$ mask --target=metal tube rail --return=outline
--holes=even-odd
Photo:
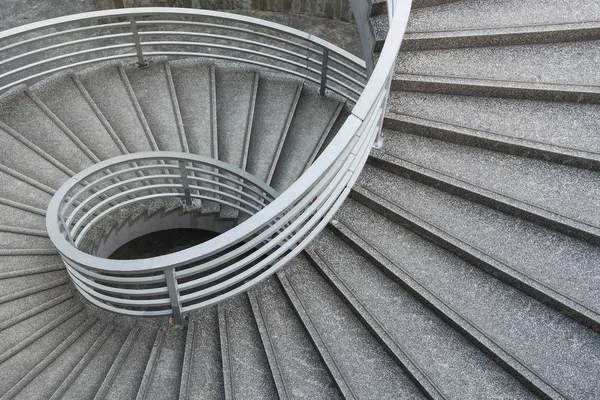
[[[155,8],[101,11],[43,21],[0,33],[0,42],[45,29],[116,17],[128,18],[129,22],[108,25],[120,28],[136,26],[132,32],[120,34],[114,39],[138,37],[131,42],[56,56],[34,63],[35,68],[83,54],[129,48],[137,51],[132,53],[104,55],[92,60],[75,60],[71,67],[120,58],[137,58],[138,62],[154,55],[203,57],[241,61],[299,76],[320,86],[320,93],[334,92],[356,102],[352,112],[330,144],[298,180],[280,195],[244,172],[217,161],[179,153],[151,153],[131,154],[102,162],[72,178],[56,192],[48,208],[47,227],[51,239],[62,256],[70,276],[83,296],[94,304],[110,311],[137,316],[173,315],[177,323],[182,323],[182,314],[224,300],[267,278],[298,253],[319,234],[343,202],[362,169],[374,141],[378,141],[392,75],[411,7],[411,1],[399,1],[394,5],[390,4],[390,29],[377,66],[365,85],[366,70],[364,62],[331,44],[306,33],[269,22],[243,16],[210,11]],[[250,219],[209,241],[176,253],[147,259],[122,261],[99,258],[77,249],[77,244],[104,216],[143,198],[179,197],[189,204],[195,198],[204,198],[246,210],[258,211]],[[187,46],[206,47],[208,42],[142,40],[156,36],[178,36],[211,39],[214,48],[205,53],[181,50]],[[226,34],[203,33],[172,30],[171,25],[192,29],[213,28],[249,36],[237,38]],[[68,67],[53,65],[51,69],[35,73],[4,85],[0,90]],[[40,37],[24,39],[21,43],[39,42],[62,36],[57,31]],[[43,53],[42,49],[10,58],[5,64]],[[210,18],[212,22],[169,20],[174,17]],[[93,31],[92,27],[75,27],[64,31],[73,33]],[[148,166],[139,163],[160,159],[167,161]],[[16,50],[20,43],[12,43],[0,48]],[[167,25],[169,30],[161,32],[152,27]],[[52,50],[67,48],[68,44],[52,46]],[[21,66],[14,74],[18,75],[28,69]],[[100,39],[95,38],[80,43],[95,43]],[[140,182],[148,182],[150,186],[136,187]],[[145,196],[150,189],[157,189],[157,193]],[[139,17],[159,17],[155,21]],[[159,50],[164,46],[178,50]],[[164,172],[152,175],[151,170]],[[132,179],[132,174],[144,174]],[[274,42],[260,42],[261,38]]]

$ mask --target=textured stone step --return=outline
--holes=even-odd
[[[574,168],[441,141],[424,137],[387,131],[385,150],[373,152],[370,162],[379,166],[407,176],[511,214],[595,243],[600,234],[597,210],[599,198],[593,194],[599,190],[597,172]]]
[[[398,90],[526,99],[594,103],[600,103],[600,78],[596,72],[596,58],[600,56],[600,41],[587,41],[585,42],[512,46],[404,52],[398,59],[393,82],[394,89]],[[577,59],[577,68],[573,67],[573,59]],[[510,65],[510,68],[502,68],[501,65]]]
[[[405,370],[415,383],[432,398],[531,398],[535,397],[516,380],[423,305],[339,239],[325,231],[307,253],[311,261],[343,297],[353,310],[364,322],[387,350]],[[337,215],[345,218],[363,210],[352,203],[345,203],[343,211]],[[461,379],[456,379],[457,370],[461,375]]]
[[[507,0],[499,2],[489,2],[477,0],[464,0],[429,8],[415,9],[414,5],[409,22],[407,32],[457,31],[471,29],[496,28],[563,24],[593,21],[600,10],[600,5],[597,1],[577,0],[566,2],[559,0]]]
[[[53,249],[54,247],[48,237],[46,232],[41,230],[21,229],[17,232],[13,231],[19,228],[0,226],[0,248],[7,250],[12,249],[35,248],[44,249],[42,248]]]
[[[422,184],[367,165],[351,196],[367,206],[408,228],[513,286],[600,332],[600,306],[595,298],[597,273],[595,261],[599,254],[597,247],[486,207],[457,197]]]
[[[32,93],[75,135],[90,151],[97,160],[102,160],[121,155],[124,147],[120,140],[112,130],[108,130],[94,108],[91,99],[78,80],[73,75],[69,74],[63,76],[53,77],[32,88]]]
[[[17,254],[13,255],[5,254],[0,257],[0,274],[4,276],[21,276],[21,272],[52,265],[59,265],[63,269],[61,257],[56,254],[31,254],[27,255],[23,254]]]
[[[252,309],[271,368],[280,398],[341,398],[341,394],[337,389],[335,382],[329,373],[316,348],[280,284],[276,278],[271,278],[248,293]],[[304,368],[297,368],[300,364]]]
[[[390,97],[390,108],[385,120],[385,127],[395,130],[513,154],[596,170],[600,169],[600,146],[599,123],[595,117],[600,110],[598,105],[546,102],[535,101],[403,92],[394,92]]]
[[[189,150],[177,99],[169,65],[162,61],[157,60],[150,63],[148,68],[137,68],[133,66],[124,67],[137,100],[159,149],[163,151],[181,151],[188,152]]]
[[[191,153],[218,159],[217,125],[217,117],[215,77],[215,65],[201,63],[196,61],[185,60],[180,62],[170,62],[170,67],[188,145]]]
[[[250,398],[271,399],[279,398],[273,377],[257,326],[252,314],[251,306],[246,294],[241,294],[218,305],[219,325],[225,395],[225,399],[234,399],[242,396]]]
[[[143,325],[140,327],[133,327],[131,331],[130,336],[124,343],[94,398],[95,400],[108,399],[117,400],[127,398],[131,399],[135,397],[143,377],[156,335],[156,329]]]
[[[67,285],[63,285],[34,293],[29,296],[7,303],[2,308],[3,323],[0,326],[0,353],[4,354],[12,349],[24,340],[50,325],[55,321],[70,313],[72,315],[78,310],[77,305],[77,301],[71,298]],[[29,312],[37,307],[41,307],[34,312]],[[55,299],[62,299],[58,303]],[[12,313],[7,311],[12,310]]]
[[[78,74],[78,78],[94,103],[95,107],[101,113],[100,118],[105,119],[124,144],[129,152],[135,152],[156,150],[157,146],[144,119],[132,89],[122,68],[118,65],[109,65],[88,69]]]
[[[589,377],[589,371],[594,370],[600,343],[598,333],[549,308],[512,287],[491,276],[369,209],[363,208],[361,213],[353,213],[351,221],[348,217],[334,225],[339,235],[373,263],[486,353],[534,392],[550,397],[579,398],[593,398],[598,396],[598,387]]]
[[[291,185],[314,160],[341,112],[343,104],[333,99],[319,96],[305,87],[300,98],[284,144],[279,159],[271,185],[277,190],[281,192]]]
[[[3,361],[0,365],[0,371],[3,377],[0,381],[0,393],[6,397],[7,392],[33,371],[35,367],[54,351],[63,343],[66,343],[67,338],[80,327],[88,328],[84,325],[88,317],[81,311],[81,306],[77,306],[73,311],[66,314],[64,313],[52,321],[51,324],[29,336],[16,347],[15,347],[8,353],[6,352],[0,357]],[[20,385],[13,390],[17,391]],[[7,358],[4,354],[11,356]]]
[[[183,329],[166,327],[164,326],[158,330],[154,344],[136,397],[138,400],[145,399],[165,398],[166,399],[177,399],[180,385],[180,379],[183,362],[183,356],[185,344],[185,333]]]
[[[22,174],[13,169],[0,164],[0,196],[6,205],[6,202],[15,203],[20,206],[27,207],[32,207],[39,210],[45,210],[55,190],[46,184],[42,184],[37,181]],[[53,167],[50,171],[55,170],[57,176],[53,179],[59,187],[58,182],[64,182],[69,178],[61,171],[56,171]]]
[[[376,390],[378,398],[400,399],[404,398],[411,399],[424,398],[422,394],[401,369],[336,293],[318,274],[303,256],[292,261],[284,273],[280,272],[278,276],[286,293],[328,367],[344,397],[349,398],[357,398],[370,397]]]
[[[222,399],[226,396],[223,382],[223,371],[221,353],[221,343],[219,333],[219,323],[217,306],[202,309],[190,315],[187,328],[184,362],[182,370],[179,400],[206,399]]]
[[[63,267],[62,269],[16,277],[0,279],[0,299],[12,296],[16,293],[35,287],[39,287],[39,285],[47,284],[51,282],[55,282],[68,277]]]
[[[130,330],[125,327],[119,326],[118,322],[112,321],[93,344],[69,375],[61,384],[57,390],[53,393],[52,398],[57,399],[92,399],[96,394],[128,336]]]
[[[27,399],[48,399],[48,393],[54,393],[51,398],[56,398],[54,394],[58,394],[65,389],[64,384],[69,382],[72,377],[71,373],[79,368],[82,361],[94,354],[98,345],[103,344],[113,331],[115,327],[100,321],[91,323],[95,319],[90,319],[79,327],[49,355],[41,362],[25,377],[16,386],[25,385],[18,393],[18,398]],[[44,391],[40,391],[40,387],[44,387]]]
[[[0,198],[0,226],[18,226],[23,228],[36,229],[40,230],[45,229],[45,210],[34,207],[27,206],[22,204],[5,199]]]
[[[59,121],[54,114],[29,91],[16,93],[9,99],[4,100],[0,109],[0,120],[10,128],[2,127],[6,132],[22,136],[66,167],[71,171],[79,171],[93,164],[94,160],[89,150],[78,137]]]
[[[33,186],[45,188],[47,192],[52,192],[52,189],[47,190],[48,187],[56,189],[62,185],[70,176],[72,171],[65,167],[42,150],[16,133],[7,126],[0,125],[0,140],[2,144],[0,148],[0,169],[3,173],[3,179],[7,180],[7,189],[11,187],[9,176],[17,180],[31,184]],[[15,199],[6,195],[2,190],[2,197],[8,198],[14,200]]]
[[[302,90],[302,85],[297,82],[261,76],[260,84],[258,88],[253,125],[249,148],[247,170],[252,174],[267,183],[271,180],[289,130]]]

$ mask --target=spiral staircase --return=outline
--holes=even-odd
[[[600,26],[589,18],[600,11],[597,1],[511,0],[502,2],[414,0],[400,56],[395,61],[391,41],[401,39],[404,28],[393,25],[384,47],[392,7],[372,1],[370,18],[378,67],[363,92],[348,91],[361,81],[346,74],[333,83],[318,77],[328,68],[326,52],[312,75],[291,74],[277,63],[265,65],[250,46],[245,64],[223,57],[171,57],[155,43],[132,57],[119,53],[88,68],[88,61],[49,73],[34,64],[30,74],[40,73],[37,83],[14,78],[0,100],[0,398],[141,399],[277,398],[600,399],[600,261],[599,96]],[[229,238],[300,192],[307,200],[296,207],[299,218],[264,219],[286,234],[263,241],[257,270],[231,292],[185,307],[165,295],[165,308],[144,319],[106,293],[121,290],[95,284],[100,272],[87,276],[77,260],[98,260],[149,226],[207,226]],[[79,245],[91,258],[72,251],[65,231],[45,231],[48,205],[83,171],[115,171],[115,159],[141,169],[141,155],[178,157],[186,162],[154,166],[167,188],[160,198],[160,184],[145,193],[153,202],[139,203],[94,228]],[[355,116],[371,115],[375,129],[383,117],[383,146],[372,150],[360,176],[351,174],[330,203],[314,181],[320,168],[329,172],[328,156],[340,154],[348,123]],[[185,198],[184,176],[166,175],[164,171],[197,162],[205,163],[187,178],[199,181],[215,167],[239,179],[218,194]],[[130,195],[154,176],[149,168],[137,176],[114,176],[115,192]],[[362,105],[385,101],[385,94],[367,92],[376,81],[391,86],[386,115],[361,113]],[[253,215],[241,206],[253,183],[270,203]],[[302,230],[297,221],[314,221],[306,235],[288,239]],[[5,60],[15,57],[11,42],[4,44]],[[386,62],[396,66],[388,81],[382,69]],[[373,137],[365,142],[345,155],[369,149]],[[135,23],[126,18],[113,22],[115,29]],[[137,20],[142,37],[145,25],[156,20]],[[331,208],[333,214],[319,214],[317,205]],[[57,246],[48,236],[57,234],[65,241]],[[97,186],[97,199],[112,192]],[[178,306],[185,314],[168,322]],[[399,0],[395,16],[406,9]],[[295,190],[307,181],[306,191]],[[35,34],[20,39],[35,41]]]

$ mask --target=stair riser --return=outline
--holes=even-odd
[[[467,32],[456,33],[448,32],[447,36],[437,35],[428,38],[426,34],[413,38],[409,33],[404,39],[402,45],[402,51],[431,50],[436,50],[458,48],[465,48],[499,46],[534,44],[541,44],[595,40],[600,39],[600,28],[580,28],[574,27],[570,29],[567,27],[559,30],[551,30],[535,32],[496,32],[492,30],[488,34],[484,33],[477,35],[471,35]]]
[[[600,104],[600,92],[583,92],[581,88],[572,88],[567,85],[555,85],[552,89],[536,88],[536,84],[518,83],[510,87],[500,85],[499,82],[493,81],[483,84],[470,82],[463,79],[454,79],[450,82],[422,81],[413,80],[404,75],[396,75],[392,81],[392,90],[401,91],[445,94],[484,97],[510,98],[515,99],[549,101]]]

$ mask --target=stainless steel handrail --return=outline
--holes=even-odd
[[[97,203],[85,204],[85,198],[70,200],[70,194],[85,179],[87,186],[97,171],[114,171],[114,160],[107,160],[77,175],[59,189],[48,207],[47,224],[49,235],[61,255],[76,286],[85,298],[104,309],[131,315],[173,315],[178,323],[182,323],[182,314],[217,302],[234,295],[265,279],[302,250],[326,226],[349,193],[363,166],[374,142],[378,142],[395,63],[410,11],[411,1],[397,1],[389,32],[376,68],[364,87],[357,85],[366,73],[365,63],[344,51],[309,34],[269,22],[247,17],[210,11],[155,8],[106,11],[82,14],[32,24],[0,33],[0,41],[25,36],[24,43],[43,42],[44,38],[30,38],[28,34],[64,25],[107,18],[123,17],[130,18],[129,23],[107,24],[108,28],[133,28],[134,53],[103,55],[95,59],[74,61],[71,66],[86,65],[109,59],[134,58],[142,65],[147,55],[198,56],[240,61],[277,69],[322,85],[322,93],[326,89],[357,103],[333,140],[312,165],[286,190],[274,199],[265,198],[265,206],[243,223],[209,241],[173,254],[141,260],[116,261],[97,257],[79,250],[74,243],[86,233],[75,231],[75,239],[67,233],[76,219],[64,214],[65,200],[82,212],[95,213],[110,203],[127,197],[103,199],[102,206],[90,211]],[[252,26],[256,31],[246,27],[233,26],[245,34],[256,34],[256,38],[280,39],[275,46],[281,46],[283,51],[265,56],[272,61],[283,57],[289,68],[238,55],[199,53],[188,51],[156,50],[157,43],[175,46],[186,46],[181,40],[142,42],[140,38],[161,34],[153,23],[177,25],[178,21],[164,21],[173,16],[211,18],[211,23],[183,21],[186,25],[205,24],[216,25],[215,18]],[[5,84],[0,91],[68,67],[53,66],[48,70],[38,71]],[[119,158],[120,165],[139,163],[139,153]],[[162,182],[157,188],[163,188],[165,196],[178,195],[167,191],[176,187]],[[66,29],[70,32],[93,31],[90,27]],[[16,50],[19,44],[9,43],[0,49]],[[295,56],[290,48],[302,48],[306,53]],[[234,171],[226,165],[214,165],[214,169]],[[187,177],[192,181],[200,175],[200,169]],[[149,16],[161,17],[159,21],[138,19]],[[233,37],[218,35],[216,39],[229,41]],[[136,202],[136,193],[128,192],[134,198],[123,201]],[[254,37],[251,44],[237,39],[237,43],[256,45]],[[45,38],[61,37],[55,31]],[[232,43],[227,44],[227,50],[238,49]],[[156,174],[154,179],[167,179],[163,174]],[[183,35],[197,39],[203,35]],[[163,172],[165,165],[153,167]],[[170,29],[166,33],[171,36],[176,32]],[[147,46],[155,46],[149,51],[143,51]],[[241,181],[252,182],[247,176]],[[313,55],[323,55],[321,61]],[[247,51],[241,54],[258,55]],[[58,61],[54,55],[50,62]],[[103,191],[107,195],[113,188]],[[153,31],[141,31],[147,27]],[[263,193],[273,195],[265,189]]]

